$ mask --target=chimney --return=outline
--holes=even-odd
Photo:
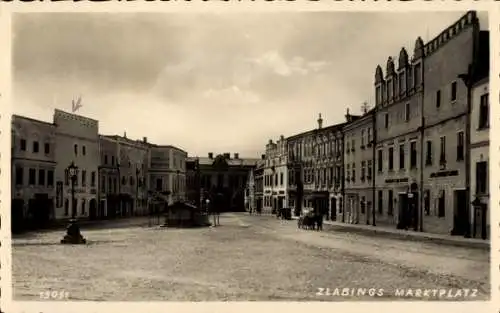
[[[262,154],[261,157],[262,160],[265,160],[266,156],[265,154]]]
[[[213,154],[214,153],[210,152],[208,154],[209,159],[213,159]]]
[[[283,141],[284,141],[284,135],[280,135],[280,140]]]
[[[224,154],[224,158],[229,159],[230,159],[230,153],[224,153],[223,156]]]
[[[271,139],[270,138],[268,143],[270,144],[273,144],[273,140]]]
[[[345,117],[347,122],[350,122],[351,120],[351,116],[349,110],[349,108],[347,108]]]
[[[127,138],[126,131],[124,131],[124,136],[122,136],[126,139]]]
[[[145,143],[149,142],[147,140],[147,137],[143,137],[143,142]]]
[[[318,128],[321,129],[322,129],[323,121],[321,114],[322,113],[319,113],[319,117],[317,121],[318,123]]]
[[[234,153],[234,159],[239,159],[239,153]]]

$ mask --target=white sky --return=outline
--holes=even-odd
[[[354,114],[360,113],[362,101],[373,103],[373,84],[375,67],[380,64],[384,69],[388,56],[397,57],[403,45],[411,57],[415,40],[420,35],[426,42],[460,17],[465,12],[401,13],[282,12],[278,13],[216,14],[130,13],[28,13],[15,15],[13,29],[14,85],[14,113],[51,122],[54,108],[71,111],[71,100],[81,94],[83,107],[77,113],[100,120],[100,134],[121,134],[126,131],[128,137],[139,139],[145,136],[153,143],[174,145],[187,150],[190,155],[204,155],[208,153],[239,152],[242,157],[259,157],[269,139],[277,139],[281,134],[289,136],[315,127],[318,113],[322,113],[325,126],[341,122],[347,107]],[[487,13],[479,13],[482,29],[488,29]]]

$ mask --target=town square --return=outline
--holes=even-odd
[[[491,299],[490,273],[491,217],[489,160],[490,138],[490,46],[487,11],[394,13],[376,12],[293,12],[277,14],[74,13],[29,13],[12,15],[13,51],[13,103],[11,153],[11,184],[12,282],[14,300],[75,301],[392,301],[409,300],[474,301]]]

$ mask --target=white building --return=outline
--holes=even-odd
[[[287,190],[288,182],[287,149],[286,140],[282,134],[279,139],[275,144],[271,139],[266,146],[264,174],[264,199],[263,212],[268,213],[275,214],[277,210],[288,206],[288,195]]]
[[[472,92],[471,122],[470,155],[471,160],[470,165],[470,198],[472,202],[476,201],[479,206],[472,205],[470,210],[471,218],[472,236],[481,238],[483,229],[487,237],[489,237],[488,233],[490,222],[489,218],[490,212],[489,197],[490,193],[489,178],[489,130],[489,79],[487,77],[477,82],[473,87]]]
[[[98,168],[100,161],[99,146],[98,121],[93,119],[69,113],[56,109],[54,115],[54,123],[56,127],[56,141],[55,150],[56,171],[55,175],[56,187],[56,202],[55,217],[61,219],[75,217],[92,217],[97,215]],[[78,168],[74,186],[75,196],[75,203],[71,203],[72,195],[72,190],[70,174],[68,168],[73,162]]]

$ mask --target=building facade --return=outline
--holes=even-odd
[[[147,166],[147,181],[149,184],[148,188],[153,191],[165,194],[168,204],[177,201],[185,200],[186,196],[186,168],[187,152],[173,146],[165,146],[149,144],[149,150]]]
[[[79,218],[93,218],[97,216],[97,199],[98,181],[97,176],[100,159],[99,148],[98,121],[85,117],[69,113],[56,109],[54,115],[54,123],[56,127],[56,139],[55,153],[56,169],[55,173],[56,189],[56,203],[55,218],[62,219],[74,217]],[[74,182],[74,203],[72,200],[72,185],[69,168],[72,163],[78,168]]]
[[[471,159],[470,174],[471,179],[470,192],[470,199],[473,204],[470,216],[472,227],[472,237],[485,239],[489,238],[490,220],[490,199],[489,150],[489,125],[489,78],[486,76],[475,83],[472,90],[472,96],[471,121],[470,128],[471,134],[470,155]]]
[[[275,144],[271,139],[266,146],[264,176],[264,203],[263,212],[271,214],[276,214],[278,210],[289,206],[287,190],[288,184],[288,173],[286,144],[286,140],[284,136],[280,136],[280,138]]]
[[[335,220],[343,214],[343,195],[344,191],[343,164],[343,127],[344,123],[323,128],[323,120],[320,113],[317,123],[317,128],[313,130],[292,136],[287,138],[287,144],[289,179],[288,190],[290,202],[290,206],[293,210],[295,215],[301,215],[304,209],[309,210],[314,209],[319,211],[329,219]]]
[[[43,224],[56,217],[56,191],[55,177],[56,163],[55,159],[56,139],[56,128],[54,124],[14,115],[12,119],[12,139],[11,166],[12,170],[11,177],[11,191],[12,195],[11,212],[12,230],[15,232],[25,227],[25,223]]]
[[[100,193],[99,203],[104,204],[109,203],[109,210],[107,206],[100,209],[106,212],[110,217],[117,216],[126,216],[143,215],[147,214],[147,190],[146,178],[148,170],[147,166],[149,155],[149,145],[144,137],[142,141],[129,139],[124,133],[124,136],[112,135],[114,136],[100,136],[100,144],[101,164],[99,170],[99,181],[108,185],[100,186],[102,190],[108,191],[108,193]],[[101,201],[105,199],[110,202]]]
[[[359,116],[354,116],[347,112],[346,117],[347,122],[343,128],[345,143],[344,159],[345,177],[345,186],[344,197],[345,209],[342,216],[344,222],[355,224],[369,224],[372,217],[373,199],[375,187],[373,176],[373,166],[375,148],[373,144],[374,114],[374,110],[368,111],[365,104],[363,115]]]
[[[469,166],[467,165],[469,136],[468,122],[469,102],[468,87],[462,78],[470,71],[469,67],[475,65],[478,60],[478,48],[480,44],[480,31],[479,20],[474,12],[469,12],[424,46],[423,74],[425,85],[423,92],[424,99],[423,122],[425,149],[425,164],[423,172],[423,222],[425,231],[458,235],[469,235],[469,209],[471,201],[468,190],[470,185]]]
[[[193,163],[198,162],[198,166],[199,184],[194,179],[189,186],[188,193],[194,197],[199,194],[202,207],[206,204],[206,200],[214,199],[216,194],[220,194],[221,196],[219,209],[223,211],[245,211],[245,192],[249,171],[255,167],[258,159],[248,158],[241,158],[238,153],[234,153],[232,158],[229,152],[215,156],[211,151],[207,157],[189,157],[187,161],[188,167],[194,167]],[[195,188],[199,187],[199,191]]]
[[[264,177],[265,159],[265,155],[262,155],[260,160],[257,161],[255,167],[253,171],[254,179],[254,200],[255,198],[254,208],[257,213],[261,213],[263,208],[264,198]]]

